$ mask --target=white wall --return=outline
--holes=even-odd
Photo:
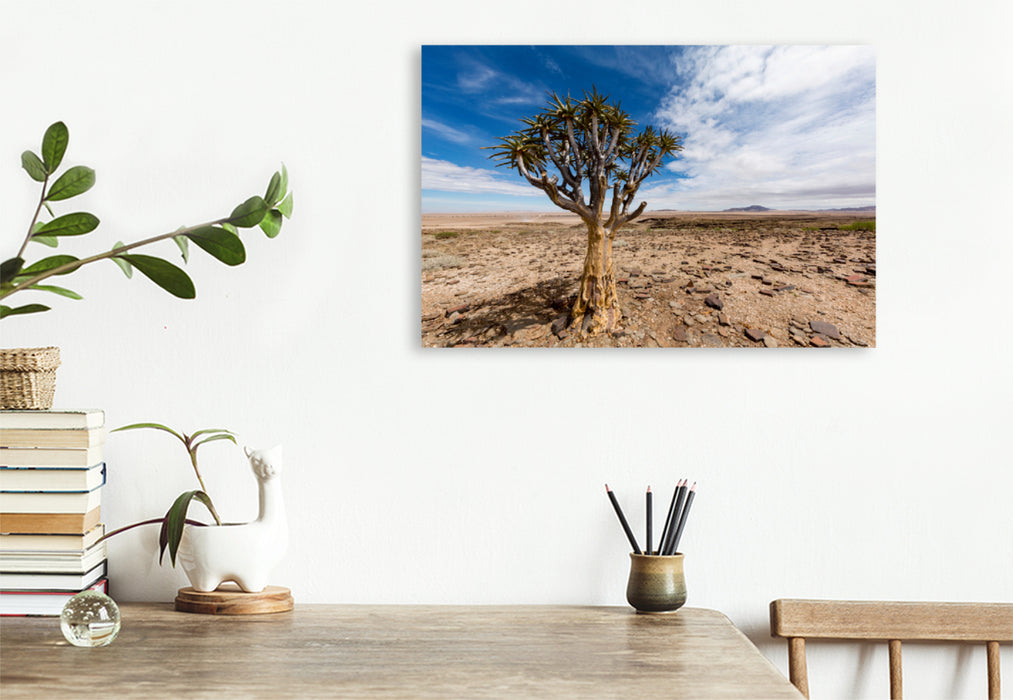
[[[200,300],[180,303],[141,279],[126,281],[110,263],[67,278],[87,298],[41,316],[4,321],[3,346],[57,344],[63,349],[57,404],[105,408],[110,426],[155,419],[184,428],[229,426],[254,446],[284,442],[293,545],[275,583],[292,587],[299,602],[564,603],[624,604],[627,550],[601,487],[610,481],[637,521],[646,483],[663,493],[683,474],[701,482],[685,544],[691,605],[722,609],[784,670],[784,647],[767,637],[767,603],[776,596],[1013,601],[1010,492],[1010,297],[1011,87],[1010,4],[995,1],[895,3],[633,3],[637,11],[616,14],[606,2],[569,3],[433,1],[373,3],[19,3],[6,7],[0,33],[3,121],[0,131],[0,182],[6,251],[28,223],[38,190],[19,168],[20,151],[36,147],[47,124],[62,118],[72,133],[67,161],[97,168],[96,189],[74,202],[104,219],[94,238],[102,247],[222,215],[264,186],[282,160],[290,169],[297,211],[276,241],[247,233],[248,263],[228,271],[198,252],[190,264]],[[874,43],[878,57],[879,348],[860,352],[643,352],[424,351],[419,348],[418,195],[420,43]],[[108,440],[109,483],[102,510],[110,527],[158,515],[192,482],[180,450],[162,435],[124,434]],[[907,688],[912,697],[984,696],[984,655],[935,646],[907,651]],[[885,652],[825,646],[811,651],[812,690],[821,697],[886,696]],[[123,600],[170,600],[183,575],[154,564],[154,529],[110,542],[114,595]],[[248,517],[256,506],[254,487],[238,452],[219,445],[205,448],[209,487],[228,518]]]

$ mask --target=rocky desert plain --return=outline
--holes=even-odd
[[[421,339],[423,347],[638,347],[866,348],[875,346],[876,242],[874,209],[849,211],[810,211],[647,212],[616,234],[614,260],[622,319],[615,332],[582,339],[565,327],[569,309],[577,292],[586,246],[586,229],[577,217],[561,213],[493,213],[421,214]]]

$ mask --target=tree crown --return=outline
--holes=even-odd
[[[660,166],[665,158],[673,156],[682,149],[681,139],[671,132],[647,126],[637,134],[637,124],[621,106],[592,87],[580,100],[551,93],[546,108],[538,114],[521,120],[526,127],[500,138],[490,157],[498,162],[496,167],[507,166],[518,171],[532,185],[543,190],[554,204],[590,220],[601,220],[607,194],[611,189],[612,199],[607,225],[613,228],[638,216],[646,206],[645,201],[631,214],[629,208],[642,182]],[[588,190],[587,201],[584,192],[585,179]]]

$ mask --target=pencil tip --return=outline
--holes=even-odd
[[[606,491],[610,491],[611,490],[606,482],[605,487]]]

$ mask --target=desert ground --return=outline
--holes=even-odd
[[[576,293],[586,248],[586,229],[577,217],[561,213],[422,214],[421,247],[421,338],[423,347],[875,347],[876,242],[874,209],[860,212],[647,212],[616,234],[614,264],[623,318],[615,332],[581,340],[564,324]]]

